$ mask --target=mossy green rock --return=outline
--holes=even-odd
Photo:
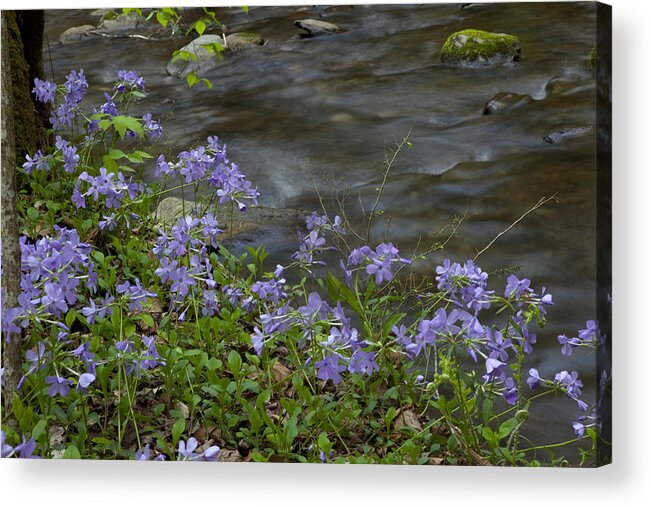
[[[441,61],[447,64],[468,67],[476,67],[504,65],[519,60],[521,51],[520,41],[516,36],[471,29],[467,29],[451,34],[442,47],[440,54]]]

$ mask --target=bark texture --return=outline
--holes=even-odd
[[[12,63],[10,54],[13,50],[10,39],[15,32],[10,27],[12,14],[2,10],[1,19],[2,48],[1,61],[1,118],[0,213],[0,233],[2,245],[0,262],[2,266],[2,308],[7,309],[17,306],[17,301],[20,290],[20,252],[16,198],[16,164],[14,111],[17,105],[14,101]],[[9,342],[3,341],[3,361],[5,385],[3,395],[4,408],[10,410],[13,395],[21,375],[22,353],[21,334],[14,334]]]

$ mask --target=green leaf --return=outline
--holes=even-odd
[[[203,35],[204,31],[205,31],[206,27],[205,23],[201,20],[199,20],[195,23],[194,28],[195,30],[200,36]]]
[[[242,360],[240,355],[235,350],[231,350],[228,355],[227,363],[230,370],[236,378],[239,378],[241,372],[242,364]]]
[[[77,447],[76,446],[71,444],[66,449],[63,455],[63,459],[81,459],[81,456],[79,451]]]
[[[332,443],[330,442],[328,438],[327,433],[323,432],[321,432],[318,438],[318,446],[320,450],[321,450],[327,455],[329,454],[332,447]]]
[[[186,424],[184,418],[178,418],[175,422],[172,428],[172,433],[173,447],[176,448],[181,436],[185,430]]]
[[[34,221],[34,222],[38,220],[39,216],[39,212],[33,207],[29,207],[27,211],[27,214],[30,220]]]
[[[112,117],[109,121],[119,135],[122,140],[125,135],[127,130],[131,130],[137,134],[141,137],[144,137],[144,132],[139,120],[133,117],[121,115],[117,115]]]
[[[134,335],[136,331],[136,325],[134,322],[130,321],[126,321],[124,324],[123,328],[124,338],[128,338]]]
[[[150,314],[144,313],[140,315],[140,320],[146,325],[151,328],[155,327],[154,319],[153,318]]]
[[[41,419],[34,427],[32,431],[32,437],[35,441],[39,441],[40,437],[44,434],[46,427],[47,423],[46,419]]]
[[[118,149],[110,149],[108,153],[109,157],[115,160],[126,157],[126,154],[122,151]]]
[[[516,418],[511,418],[500,425],[498,432],[499,439],[505,438],[507,436],[513,431],[516,426],[518,422]]]

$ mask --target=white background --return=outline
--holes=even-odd
[[[278,505],[419,505],[520,505],[530,507],[554,505],[651,505],[651,434],[646,434],[649,415],[651,377],[646,372],[651,360],[649,323],[651,296],[646,285],[651,283],[648,246],[650,189],[648,152],[651,145],[649,122],[650,69],[650,3],[640,0],[613,0],[613,61],[614,142],[613,185],[614,215],[613,253],[614,270],[614,465],[599,469],[539,469],[320,465],[167,463],[11,460],[0,460],[1,497],[3,505],[91,505],[95,506],[195,504]],[[18,2],[14,0],[0,3],[3,9],[38,8],[94,8],[118,6],[116,2]],[[142,0],[133,7],[162,6],[159,1]],[[185,0],[175,5],[198,5],[206,2]],[[265,2],[243,1],[232,5],[257,5]],[[309,2],[267,2],[302,5]]]

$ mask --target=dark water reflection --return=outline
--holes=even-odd
[[[565,368],[580,370],[589,402],[594,399],[594,356],[575,354],[568,365],[560,355],[556,335],[562,332],[573,333],[595,314],[595,135],[581,136],[552,146],[542,141],[543,136],[554,130],[595,125],[595,87],[588,56],[595,39],[595,5],[588,3],[482,4],[461,10],[459,4],[334,7],[252,7],[247,15],[236,9],[223,9],[219,18],[233,31],[256,31],[269,41],[266,46],[231,55],[206,76],[215,83],[215,89],[188,88],[183,81],[166,75],[164,67],[172,52],[190,39],[159,41],[95,38],[65,47],[52,42],[50,52],[55,78],[61,82],[69,68],[84,68],[96,96],[109,89],[118,69],[136,69],[145,77],[151,94],[137,106],[164,119],[165,142],[160,151],[172,154],[217,133],[228,146],[231,155],[260,189],[264,205],[317,209],[315,185],[325,194],[332,190],[332,180],[344,178],[347,189],[368,203],[382,179],[384,148],[411,131],[412,148],[401,154],[390,177],[380,206],[391,219],[390,238],[406,252],[451,222],[452,217],[468,214],[460,232],[443,254],[459,261],[471,257],[543,195],[558,193],[558,203],[549,205],[527,218],[479,259],[487,272],[505,266],[519,266],[538,288],[544,284],[555,299],[548,327],[539,334],[539,347],[532,360],[544,376]],[[523,46],[522,62],[512,67],[496,69],[460,69],[443,66],[436,56],[447,35],[465,27],[517,34]],[[569,400],[560,410],[542,402],[534,415],[545,422],[534,439],[559,441],[572,436],[570,421],[579,414]],[[337,36],[300,40],[292,20],[319,16],[348,30]],[[50,11],[46,31],[51,42],[71,26],[99,21],[87,11]],[[520,109],[483,117],[483,105],[499,91],[530,95],[536,100]],[[443,258],[442,254],[417,268],[425,275]],[[279,238],[287,254],[295,249],[295,237]],[[560,79],[562,86],[548,87],[551,80]]]

